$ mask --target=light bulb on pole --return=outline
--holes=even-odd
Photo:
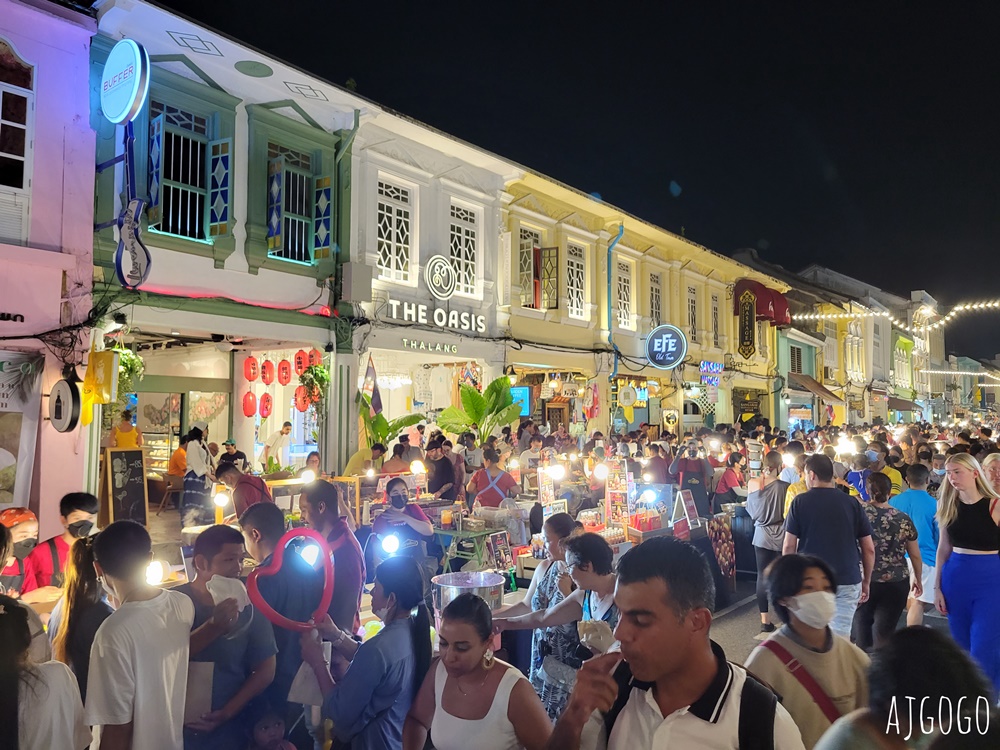
[[[300,478],[302,479],[303,483],[308,484],[316,480],[316,473],[312,470],[307,469],[301,473]]]
[[[224,509],[230,501],[229,495],[223,491],[214,496],[215,512],[215,521],[216,525],[221,525],[224,521]]]

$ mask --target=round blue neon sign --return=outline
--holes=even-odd
[[[679,366],[686,356],[688,345],[684,333],[678,328],[672,325],[661,325],[650,332],[646,338],[645,349],[647,359],[651,365],[660,369],[669,370]]]

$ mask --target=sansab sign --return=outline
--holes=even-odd
[[[660,369],[669,370],[678,366],[685,359],[687,352],[687,341],[683,332],[674,325],[661,325],[650,332],[646,339],[645,347],[646,357],[651,365]]]

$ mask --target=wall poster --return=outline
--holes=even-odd
[[[39,422],[41,376],[44,366],[44,355],[33,352],[0,351],[0,509],[11,506],[28,507]]]

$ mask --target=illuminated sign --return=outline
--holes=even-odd
[[[101,79],[100,99],[102,111],[110,122],[117,124],[131,121],[140,112],[148,94],[150,78],[150,63],[148,55],[142,46],[129,39],[124,39],[117,43],[110,53],[104,67]]]
[[[389,298],[387,302],[390,317],[404,322],[435,326],[444,329],[451,329],[465,332],[486,333],[486,316],[468,312],[464,312],[436,307],[430,307],[426,304],[413,302],[403,302]]]
[[[645,351],[647,359],[651,365],[660,369],[668,370],[676,368],[683,360],[687,353],[687,341],[683,332],[677,327],[670,325],[660,325],[648,334],[645,344]]]

